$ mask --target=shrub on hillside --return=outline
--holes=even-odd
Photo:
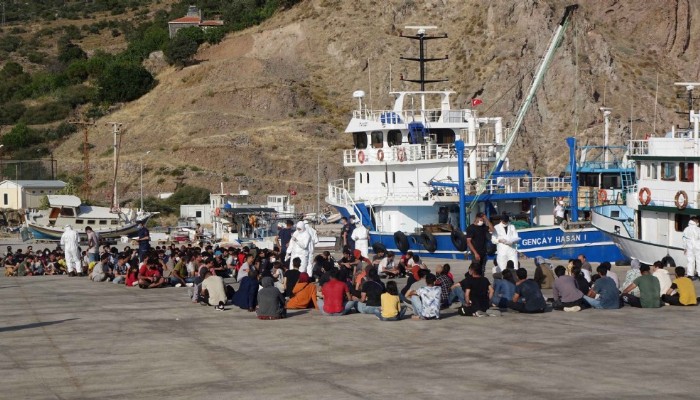
[[[9,132],[0,138],[0,143],[10,151],[19,149],[36,144],[41,143],[42,141],[41,135],[36,131],[30,128],[24,123],[19,123]]]
[[[28,108],[22,116],[20,120],[25,123],[34,125],[35,124],[43,124],[56,121],[67,118],[71,112],[71,108],[69,105],[62,102],[50,102],[37,106]]]
[[[11,53],[15,51],[21,46],[22,42],[21,38],[17,36],[10,35],[3,37],[0,41],[0,49],[8,53]]]
[[[109,103],[132,101],[139,98],[150,90],[155,85],[155,81],[152,75],[142,66],[138,64],[122,62],[114,62],[108,65],[97,81],[98,85],[98,98]]]
[[[77,85],[73,86],[67,87],[60,92],[58,97],[60,101],[70,105],[70,107],[74,108],[79,105],[86,104],[94,100],[96,96],[96,89],[83,85]]]
[[[164,50],[164,54],[169,64],[181,67],[186,65],[191,62],[192,58],[197,52],[199,45],[196,40],[188,36],[177,34],[166,46]]]
[[[3,105],[0,109],[0,125],[10,125],[16,123],[24,113],[26,111],[26,107],[21,103],[9,103]]]

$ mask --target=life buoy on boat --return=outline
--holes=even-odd
[[[681,190],[676,193],[675,198],[675,203],[676,207],[680,210],[682,210],[686,208],[688,204],[688,196],[686,192],[682,190]]]
[[[359,151],[357,154],[358,161],[362,164],[364,163],[365,159],[365,155],[363,151]]]
[[[433,234],[427,231],[423,231],[420,235],[420,240],[421,244],[428,252],[433,253],[437,250],[437,242]]]
[[[638,199],[640,203],[640,204],[645,205],[645,206],[649,204],[651,200],[651,192],[649,188],[647,187],[643,187],[639,192]]]
[[[607,201],[607,191],[604,189],[599,189],[598,194],[598,199],[599,203],[603,203]]]
[[[394,240],[397,248],[401,253],[405,253],[408,251],[409,247],[408,236],[407,238],[406,234],[400,231],[398,231],[394,233]]]
[[[218,217],[219,215],[220,217],[220,212],[221,212],[219,207],[217,207],[214,212],[214,215]]]
[[[378,150],[377,154],[377,158],[379,161],[383,161],[384,159],[384,154],[383,150],[379,149],[381,150]]]
[[[453,245],[458,251],[463,252],[467,251],[468,245],[466,235],[462,231],[458,229],[454,229],[451,233],[450,237]]]
[[[402,147],[397,150],[397,157],[400,162],[402,162],[406,160],[406,152],[405,148]]]

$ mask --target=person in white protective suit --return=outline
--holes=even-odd
[[[68,272],[70,276],[76,276],[76,274],[82,274],[82,268],[79,244],[80,240],[78,232],[72,229],[71,225],[66,225],[64,232],[61,237],[60,243],[65,253],[65,258]]]
[[[687,227],[683,231],[682,239],[683,239],[685,249],[684,254],[686,255],[687,261],[686,273],[689,278],[696,281],[697,268],[700,267],[700,228],[698,225],[698,221],[697,217],[694,217],[689,220]]]
[[[494,266],[493,273],[500,272],[506,268],[508,261],[512,261],[516,270],[518,267],[518,259],[517,244],[521,239],[518,235],[516,228],[509,223],[509,218],[507,215],[503,215],[500,223],[494,227],[495,232],[492,238],[492,242],[497,245],[497,266]]]
[[[360,250],[363,257],[368,257],[369,237],[369,233],[365,226],[361,222],[357,222],[357,225],[352,234],[351,237],[355,242],[355,249]]]
[[[301,259],[300,273],[307,272],[307,268],[309,263],[309,244],[311,241],[311,237],[308,231],[306,230],[304,222],[300,221],[296,224],[296,230],[292,235],[292,237],[288,245],[287,252],[285,260],[292,260],[297,257]]]
[[[312,277],[311,271],[313,271],[313,264],[315,245],[319,243],[317,232],[307,221],[304,221],[305,229],[309,233],[310,237],[309,245],[308,250],[308,256],[307,273]]]

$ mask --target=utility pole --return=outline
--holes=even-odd
[[[112,126],[113,140],[113,191],[112,195],[111,208],[113,212],[118,212],[119,210],[118,193],[117,186],[118,158],[120,147],[119,145],[121,141],[121,129],[123,125],[122,123],[114,122],[110,122],[105,125]],[[119,142],[116,140],[119,135]]]
[[[83,146],[83,174],[84,172],[83,182],[80,189],[83,202],[89,199],[91,193],[90,178],[89,151],[89,126],[95,126],[94,122],[89,120],[86,121],[69,121],[70,124],[82,127],[84,135]]]

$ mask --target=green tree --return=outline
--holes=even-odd
[[[191,62],[192,58],[197,52],[199,45],[197,41],[185,35],[176,35],[167,45],[164,50],[164,54],[169,64],[181,67],[186,65]]]
[[[36,132],[23,123],[19,123],[9,132],[0,138],[0,143],[6,147],[10,151],[33,145],[41,142],[42,140],[41,136]]]
[[[171,197],[167,199],[167,203],[179,209],[179,206],[183,204],[205,204],[209,203],[209,199],[210,191],[207,189],[199,187],[186,185],[177,190]]]
[[[212,44],[217,44],[221,42],[227,33],[223,28],[213,27],[205,30],[204,35],[206,42]]]
[[[63,63],[67,65],[74,60],[82,60],[87,59],[87,55],[79,46],[64,38],[59,40],[58,47],[58,60]]]
[[[21,103],[9,103],[0,107],[0,125],[10,125],[16,123],[24,113],[26,111],[26,107]]]
[[[137,99],[149,91],[155,84],[155,80],[151,74],[142,66],[138,64],[122,62],[114,62],[107,66],[102,75],[98,78],[97,83],[99,88],[98,95],[99,99],[110,103],[132,101]]]

